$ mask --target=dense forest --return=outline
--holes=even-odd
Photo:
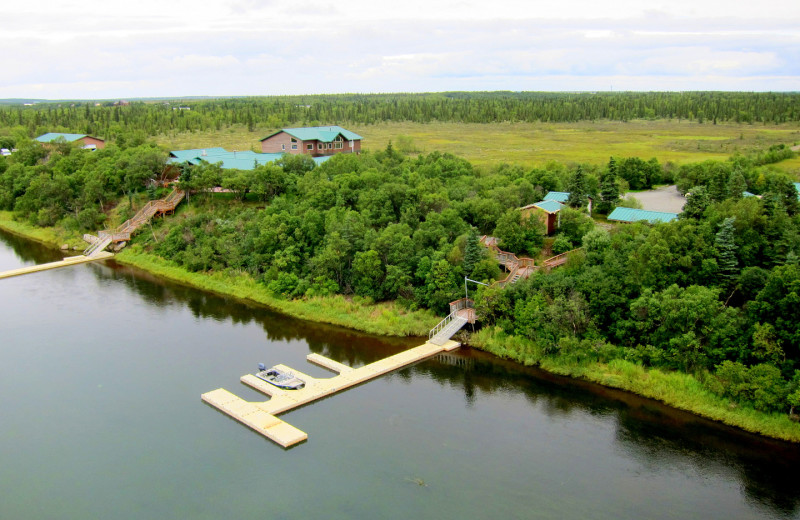
[[[478,169],[462,158],[436,152],[410,158],[389,145],[385,150],[359,155],[338,155],[318,166],[305,156],[287,156],[276,163],[240,171],[209,164],[181,168],[178,185],[190,195],[174,217],[154,222],[150,232],[135,236],[133,246],[192,272],[247,276],[277,298],[302,299],[339,295],[446,313],[448,302],[463,296],[464,276],[489,283],[503,276],[497,263],[479,242],[480,235],[498,236],[500,248],[537,259],[579,248],[565,267],[538,273],[507,288],[482,288],[475,293],[483,330],[506,337],[515,358],[533,364],[549,357],[577,364],[626,360],[643,366],[694,374],[708,390],[746,407],[786,413],[800,406],[800,213],[795,179],[771,165],[796,155],[783,144],[725,160],[678,165],[634,157],[611,157],[606,165],[549,163],[546,167],[526,168],[505,164]],[[452,121],[459,122],[684,119],[705,123],[782,123],[800,120],[800,94],[701,92],[673,93],[488,93],[299,96],[188,100],[178,102],[60,103],[0,107],[0,147],[16,149],[9,157],[0,156],[0,208],[35,226],[54,226],[77,236],[121,223],[146,202],[166,193],[167,153],[147,139],[152,136],[246,125],[250,130],[321,124]],[[612,225],[603,217],[623,202],[621,194],[673,182],[688,200],[679,220],[665,224]],[[546,236],[543,224],[515,209],[537,201],[549,190],[571,192],[555,236]],[[31,138],[50,131],[81,132],[108,139],[108,147],[92,152],[64,143],[45,146]],[[587,215],[585,193],[594,199],[594,215]]]
[[[410,158],[390,147],[377,153],[336,156],[319,166],[305,156],[287,156],[277,163],[245,171],[225,170],[211,163],[184,169],[178,184],[192,195],[175,218],[165,219],[134,240],[141,247],[188,270],[250,276],[280,298],[306,298],[336,294],[354,295],[374,301],[393,300],[410,308],[429,308],[445,314],[448,302],[462,296],[464,276],[489,282],[502,276],[498,265],[478,242],[479,234],[497,235],[503,249],[538,258],[582,246],[567,266],[535,275],[506,289],[480,289],[476,302],[483,325],[529,341],[519,355],[557,356],[578,362],[626,359],[648,366],[697,374],[712,391],[763,411],[787,411],[800,404],[800,211],[796,189],[788,175],[765,164],[793,154],[780,146],[765,154],[685,165],[668,170],[656,162],[615,156],[603,167],[583,165],[526,169],[507,165],[480,171],[463,159],[438,152]],[[59,225],[78,233],[118,223],[145,201],[163,193],[157,182],[165,167],[166,153],[150,143],[127,139],[92,153],[64,143],[49,148],[30,140],[20,140],[16,154],[0,159],[0,208],[40,226]],[[583,191],[599,201],[598,211],[608,213],[619,201],[619,194],[636,182],[643,187],[674,181],[689,197],[680,219],[668,224],[611,226],[586,214],[584,197],[575,197],[563,211],[557,236],[548,238],[539,219],[524,219],[516,208],[539,200],[549,190]],[[216,185],[228,189],[224,194],[211,192]],[[743,196],[746,190],[761,197]]]
[[[726,122],[745,123],[782,123],[800,120],[800,93],[693,92],[589,93],[494,92],[450,92],[423,94],[357,94],[212,99],[150,102],[138,101],[127,104],[108,102],[49,102],[30,106],[14,105],[0,106],[0,128],[23,127],[30,138],[51,131],[80,132],[108,139],[133,133],[145,136],[191,131],[220,130],[232,125],[246,125],[250,130],[325,124],[371,124],[389,121],[482,123],[503,121],[518,122],[572,122],[586,120],[674,119],[713,124]]]

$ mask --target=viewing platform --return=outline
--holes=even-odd
[[[452,351],[460,346],[458,342],[448,341],[441,345],[427,342],[419,346],[358,368],[352,368],[315,353],[307,356],[308,361],[339,374],[330,378],[315,378],[299,371],[283,365],[277,365],[278,368],[291,372],[305,382],[305,387],[298,390],[284,390],[276,387],[251,374],[241,376],[241,382],[270,397],[269,401],[259,402],[249,402],[222,388],[202,394],[201,398],[205,402],[280,445],[286,448],[306,440],[309,435],[275,416],[365,382],[382,375],[444,352]]]
[[[81,255],[72,257],[67,257],[60,261],[28,266],[0,273],[0,279],[42,271],[75,265],[109,258],[115,256],[111,253],[103,251],[99,251],[90,256]]]

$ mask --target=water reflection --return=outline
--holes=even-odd
[[[568,420],[592,428],[591,417],[611,425],[611,446],[598,445],[597,467],[614,467],[619,458],[649,476],[672,470],[688,477],[680,481],[692,486],[703,479],[735,482],[751,503],[764,510],[768,516],[795,517],[800,507],[795,474],[800,460],[800,447],[759,438],[629,394],[587,383],[574,381],[505,361],[466,347],[456,352],[441,355],[398,372],[390,377],[407,382],[432,381],[442,387],[457,389],[456,402],[462,394],[466,408],[479,409],[482,401],[506,397],[509,404],[505,414],[530,414],[533,409],[554,422]],[[101,286],[112,284],[160,309],[171,307],[188,310],[195,318],[235,324],[257,324],[269,340],[306,342],[310,350],[351,366],[361,366],[418,344],[419,338],[379,338],[340,328],[287,318],[264,308],[165,281],[111,261],[74,268],[89,270]],[[57,252],[3,233],[0,238],[22,259],[39,263],[61,257]],[[727,496],[739,498],[737,491]]]
[[[43,263],[61,260],[63,257],[59,250],[54,249],[39,243],[28,240],[17,235],[0,230],[0,242],[8,246],[12,250],[14,255],[25,264],[34,264]]]
[[[618,446],[645,468],[677,467],[693,474],[697,468],[724,474],[732,471],[749,499],[786,517],[792,517],[800,511],[796,472],[800,464],[800,446],[763,438],[718,424],[648,399],[585,382],[578,382],[498,359],[481,352],[467,348],[412,367],[415,372],[429,376],[443,385],[462,386],[467,405],[472,405],[480,395],[500,392],[520,394],[550,417],[556,418],[584,414],[614,417],[616,425],[616,441]]]
[[[376,361],[419,344],[420,338],[402,338],[378,337],[339,327],[290,318],[253,303],[245,303],[238,299],[201,291],[163,280],[134,268],[125,266],[109,260],[103,264],[92,265],[95,277],[102,281],[113,280],[121,283],[131,291],[157,307],[177,306],[189,309],[194,317],[238,324],[256,323],[264,330],[268,339],[279,341],[306,341],[311,352],[318,353],[342,363],[356,367]]]

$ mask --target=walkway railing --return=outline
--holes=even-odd
[[[92,243],[85,252],[93,253],[96,251],[104,249],[109,243],[114,242],[129,241],[133,233],[142,225],[147,222],[155,215],[174,211],[178,204],[182,201],[185,196],[185,192],[175,189],[166,197],[160,200],[150,201],[143,207],[132,217],[116,228],[104,230],[98,232],[98,240]],[[104,246],[99,245],[105,242]]]
[[[583,248],[577,248],[558,255],[557,255],[545,260],[543,264],[545,268],[549,269],[563,265],[567,262],[570,256]]]
[[[457,316],[457,311],[455,312],[451,312],[448,316],[443,319],[433,328],[429,332],[429,340],[436,336],[440,332],[446,328],[448,324],[454,320]]]
[[[535,265],[535,259],[527,257],[518,257],[514,254],[509,252],[503,251],[498,247],[496,238],[483,235],[480,240],[480,243],[495,253],[496,260],[507,269],[508,275],[502,280],[497,281],[492,284],[502,287],[515,282],[522,278],[526,278],[536,270],[540,268]]]

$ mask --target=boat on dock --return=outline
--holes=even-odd
[[[296,390],[304,388],[306,382],[295,376],[293,373],[274,367],[267,369],[264,364],[259,363],[259,371],[254,375],[257,377],[279,388],[290,390]]]

